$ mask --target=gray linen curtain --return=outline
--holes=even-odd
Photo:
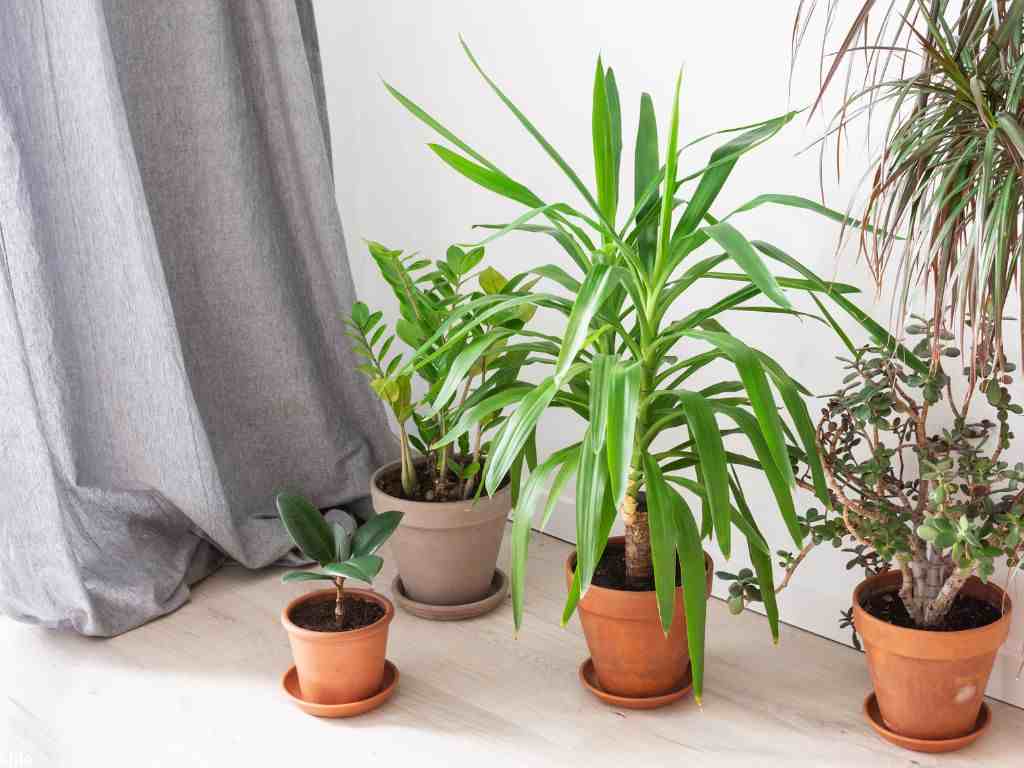
[[[305,492],[321,505],[353,503],[367,493],[369,473],[395,451],[383,412],[359,373],[341,325],[354,297],[334,195],[315,30],[308,1],[274,0],[164,2],[160,0],[7,0],[0,4],[0,611],[21,620],[93,635],[115,635],[177,608],[188,598],[189,586],[227,557],[258,568],[285,556],[290,546],[274,512],[273,496],[282,486]]]

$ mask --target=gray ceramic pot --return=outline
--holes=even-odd
[[[506,521],[511,509],[511,495],[508,485],[490,498],[482,494],[479,499],[454,502],[421,502],[397,498],[381,490],[378,484],[379,477],[398,468],[399,461],[380,468],[371,479],[371,494],[374,507],[378,513],[395,510],[405,513],[402,522],[389,541],[405,594],[414,601],[434,605],[462,605],[482,600],[490,590]]]

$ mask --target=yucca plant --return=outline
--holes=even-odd
[[[965,405],[979,385],[1008,371],[1002,333],[1015,295],[1023,288],[1019,276],[1021,252],[1021,208],[1024,197],[1024,2],[1020,0],[894,0],[876,7],[874,0],[862,1],[848,27],[840,23],[839,14],[852,8],[829,2],[823,51],[828,63],[814,109],[820,109],[824,95],[835,83],[842,82],[841,101],[820,144],[823,151],[830,137],[842,138],[857,121],[874,119],[884,129],[866,177],[862,219],[876,227],[875,235],[859,237],[860,248],[880,288],[887,279],[897,286],[896,321],[904,319],[915,301],[943,333],[954,332],[971,354],[965,359],[969,382]],[[802,1],[797,13],[795,43],[798,49],[818,3]],[[834,52],[829,46],[831,29],[840,32]],[[938,366],[939,344],[932,348],[932,364]]]
[[[773,637],[778,637],[778,613],[772,592],[771,551],[745,501],[736,467],[750,467],[765,473],[782,517],[795,541],[803,540],[791,493],[798,480],[828,499],[813,430],[800,386],[775,361],[731,335],[720,321],[729,311],[755,311],[771,318],[795,314],[784,288],[825,296],[868,325],[872,324],[846,298],[852,287],[824,282],[779,248],[745,237],[732,222],[744,212],[769,203],[809,210],[843,221],[842,215],[800,197],[770,194],[759,196],[719,219],[710,210],[739,158],[772,137],[794,117],[794,113],[695,139],[688,147],[720,134],[736,134],[713,152],[709,162],[697,172],[680,178],[679,85],[678,77],[662,165],[652,98],[642,95],[636,143],[633,200],[626,217],[620,215],[621,112],[614,74],[598,59],[592,94],[592,131],[596,184],[594,192],[485,72],[463,42],[467,56],[497,96],[564,174],[587,208],[546,201],[456,135],[408,97],[387,85],[397,100],[449,143],[429,146],[449,167],[483,188],[527,207],[525,212],[509,224],[490,225],[494,232],[480,244],[520,231],[554,238],[575,266],[572,273],[551,263],[515,275],[501,293],[461,306],[446,320],[444,333],[449,346],[471,334],[479,320],[524,304],[556,311],[567,319],[558,337],[527,339],[532,362],[543,367],[539,384],[513,387],[462,412],[442,443],[453,441],[496,407],[516,406],[494,438],[482,478],[491,493],[532,440],[539,420],[549,407],[570,408],[588,424],[583,440],[560,449],[534,468],[513,513],[511,579],[516,627],[521,624],[528,539],[535,503],[549,481],[545,521],[563,487],[576,476],[577,567],[563,617],[566,622],[590,585],[618,510],[625,525],[627,577],[632,586],[655,588],[663,629],[671,627],[677,559],[681,567],[695,697],[701,696],[706,602],[702,539],[713,536],[727,558],[732,550],[734,526],[744,540],[765,592],[765,606]],[[705,388],[691,387],[692,377],[718,360],[730,368],[720,381]],[[735,284],[736,290],[708,304],[707,283]],[[742,436],[753,457],[725,446],[728,435]],[[773,277],[769,261],[792,268],[797,277]],[[553,285],[558,293],[527,289],[536,277]],[[778,397],[792,424],[782,420]]]

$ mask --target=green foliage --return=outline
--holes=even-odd
[[[1021,527],[1024,517],[1020,482],[1024,479],[1024,464],[1011,465],[1001,457],[1013,437],[1008,416],[1021,412],[1005,388],[1011,377],[992,366],[981,366],[979,389],[987,395],[983,404],[968,397],[962,404],[952,400],[951,381],[939,362],[960,354],[951,344],[953,335],[927,318],[916,317],[904,330],[919,339],[913,353],[932,362],[927,375],[909,369],[877,346],[856,347],[851,358],[843,358],[847,372],[841,389],[829,399],[819,430],[824,464],[832,477],[836,508],[847,510],[842,532],[827,527],[821,538],[849,537],[859,542],[847,567],[861,566],[873,572],[892,563],[937,563],[945,569],[944,579],[954,574],[974,574],[987,581],[999,559],[1017,567],[1022,554]],[[934,430],[928,424],[928,413],[941,403],[952,410],[952,425]],[[994,411],[996,419],[971,420],[969,408],[983,405]],[[928,546],[936,556],[926,556]]]
[[[444,443],[438,442],[469,413],[481,414],[481,406],[493,404],[506,392],[517,392],[516,376],[531,354],[552,354],[553,343],[538,335],[535,340],[510,346],[508,342],[532,316],[536,307],[524,302],[513,308],[492,311],[504,298],[523,296],[523,287],[513,285],[493,267],[477,270],[486,253],[484,247],[449,246],[443,259],[431,260],[371,242],[367,246],[383,279],[389,284],[400,306],[393,333],[388,331],[381,312],[372,312],[361,302],[355,303],[346,330],[363,362],[357,368],[369,378],[372,389],[391,409],[400,426],[403,489],[407,497],[449,499],[454,491],[468,499],[475,487],[488,446],[483,435],[503,424],[502,406],[515,403],[515,398],[487,411],[472,424],[478,429],[473,446],[465,434]],[[413,450],[425,456],[426,482],[421,484],[414,467]],[[395,336],[413,350],[412,354],[392,351]],[[413,377],[418,377],[424,391],[419,400],[413,397]],[[512,461],[501,472],[498,482],[506,480]]]
[[[759,573],[770,585],[770,552],[749,512],[732,468],[758,469],[769,477],[797,545],[802,538],[791,496],[795,483],[807,477],[827,503],[811,422],[799,386],[776,362],[731,335],[723,323],[733,310],[771,311],[795,316],[787,289],[820,295],[866,326],[872,322],[843,296],[856,289],[823,281],[779,248],[745,237],[736,221],[742,213],[767,204],[813,211],[849,224],[857,223],[812,201],[788,195],[761,195],[719,220],[710,211],[739,160],[780,131],[796,113],[704,136],[681,147],[679,117],[679,79],[669,119],[663,166],[659,162],[655,113],[650,95],[642,94],[635,150],[633,210],[620,215],[621,101],[612,70],[598,60],[590,102],[595,191],[591,190],[530,119],[485,72],[463,42],[467,56],[492,91],[564,175],[569,193],[585,201],[583,211],[566,202],[547,202],[389,84],[388,89],[405,108],[440,135],[451,147],[430,146],[446,165],[476,185],[528,208],[508,223],[484,225],[492,233],[477,246],[520,232],[553,238],[573,262],[573,273],[550,263],[508,278],[486,272],[481,281],[485,296],[470,313],[447,317],[415,353],[424,362],[456,340],[481,334],[491,316],[507,316],[527,305],[564,316],[564,330],[552,338],[530,332],[524,344],[520,328],[505,349],[526,349],[542,373],[539,384],[519,390],[517,384],[464,410],[438,444],[454,441],[502,405],[516,406],[494,437],[482,472],[485,488],[493,491],[529,448],[536,426],[549,408],[568,408],[589,424],[582,442],[557,452],[535,469],[514,510],[511,577],[515,623],[521,623],[528,530],[543,480],[553,478],[546,515],[567,478],[576,473],[577,568],[563,616],[567,620],[587,588],[604,549],[617,508],[646,504],[655,569],[651,572],[663,628],[672,626],[676,561],[681,565],[695,691],[699,699],[702,684],[706,601],[702,535],[713,536],[728,554],[734,526],[746,540]],[[719,134],[731,135],[697,172],[680,179],[677,168],[681,153]],[[715,362],[732,369],[717,388],[686,389],[687,378]],[[718,416],[734,420],[757,458],[726,448]],[[738,285],[724,300],[707,303],[708,282]],[[870,330],[902,356],[912,356],[876,325]],[[708,510],[707,525],[696,517],[684,495]],[[777,278],[769,266],[779,263],[799,276]],[[777,609],[771,600],[769,620],[777,636]],[[418,363],[399,368],[398,373],[420,369]],[[538,279],[550,293],[533,288]]]
[[[1019,288],[1022,245],[1019,215],[1024,196],[1024,138],[1020,125],[1024,78],[1024,3],[977,0],[929,2],[918,0],[880,4],[865,0],[858,4],[827,3],[826,35],[838,35],[821,43],[826,71],[814,110],[830,87],[839,87],[843,97],[822,141],[847,135],[854,121],[878,118],[884,126],[876,156],[871,157],[862,216],[880,234],[859,243],[879,285],[894,284],[901,317],[916,298],[950,311],[951,323],[964,341],[966,327],[972,330],[971,363],[1003,365],[1003,323],[1013,318],[1008,305]],[[794,29],[804,31],[817,3],[801,3]],[[822,163],[836,164],[822,145]],[[798,47],[803,33],[793,35]],[[852,12],[849,24],[841,16]]]
[[[282,577],[285,582],[320,580],[334,581],[339,577],[371,583],[381,569],[383,562],[376,552],[397,528],[403,516],[401,512],[391,511],[375,515],[357,528],[354,518],[345,514],[343,523],[328,524],[319,510],[308,500],[295,494],[279,493],[276,500],[279,515],[293,541],[305,557],[318,564],[317,570],[289,571]]]

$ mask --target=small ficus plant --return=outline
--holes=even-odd
[[[501,299],[510,284],[495,268],[477,269],[484,256],[484,248],[448,247],[444,258],[433,261],[369,241],[369,251],[399,302],[399,315],[391,331],[380,312],[372,312],[360,301],[354,305],[346,332],[364,361],[358,368],[368,377],[375,392],[391,409],[398,424],[401,456],[401,487],[405,497],[441,501],[470,498],[480,490],[478,480],[486,450],[485,435],[502,422],[500,404],[511,386],[525,387],[515,379],[532,348],[553,342],[540,334],[529,334],[523,327],[535,310],[527,304],[490,315],[466,310],[477,300],[490,296]],[[445,322],[455,313],[465,313],[475,324],[472,331],[454,340]],[[407,356],[391,349],[396,337],[416,352]],[[445,440],[456,426],[472,421],[474,428],[471,435],[468,428]],[[414,398],[414,375],[426,389],[419,399]],[[426,458],[418,475],[413,451]],[[486,419],[474,418],[482,405],[488,409]],[[520,343],[510,344],[513,336],[520,336]]]
[[[375,553],[388,539],[401,521],[402,512],[393,511],[377,514],[358,527],[353,517],[344,513],[340,522],[328,523],[320,512],[311,502],[299,495],[280,493],[275,500],[281,520],[294,543],[305,557],[317,563],[316,569],[289,571],[283,577],[284,582],[307,581],[332,581],[336,589],[335,616],[340,625],[344,618],[344,585],[347,578],[371,584],[383,566],[383,559]]]

